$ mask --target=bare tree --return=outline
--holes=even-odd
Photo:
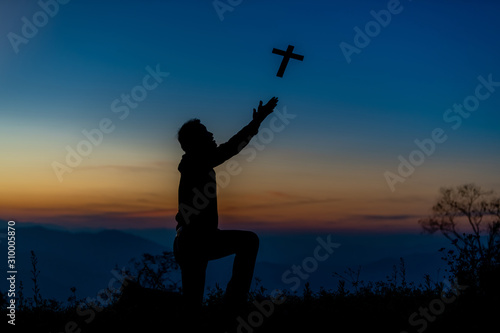
[[[452,273],[459,277],[467,279],[467,283],[477,284],[481,271],[490,270],[499,263],[500,237],[500,198],[495,196],[494,191],[485,191],[473,184],[466,184],[454,187],[440,189],[440,197],[432,208],[432,215],[418,221],[424,231],[431,234],[439,232],[449,239],[455,250],[448,251],[447,257]]]

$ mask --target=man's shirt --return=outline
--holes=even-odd
[[[196,231],[210,231],[218,229],[218,221],[216,175],[214,168],[240,152],[249,142],[253,136],[257,134],[260,122],[253,120],[242,129],[227,142],[209,151],[193,153],[187,153],[183,155],[180,163],[178,169],[181,174],[178,196],[178,212],[176,216],[177,225],[176,230],[183,226],[183,230]]]

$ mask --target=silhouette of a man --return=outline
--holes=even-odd
[[[231,279],[226,288],[225,301],[230,308],[236,309],[245,304],[252,280],[259,243],[258,237],[255,233],[248,231],[218,229],[218,220],[215,167],[221,164],[241,151],[257,133],[261,123],[276,107],[278,99],[273,96],[265,106],[260,102],[257,111],[253,108],[253,120],[225,143],[217,146],[212,133],[197,119],[188,120],[178,131],[178,139],[185,153],[178,167],[181,174],[178,196],[179,210],[176,216],[177,226],[177,235],[174,242],[174,254],[181,269],[184,306],[185,315],[194,319],[200,315],[204,291],[206,270],[208,261],[235,254]]]

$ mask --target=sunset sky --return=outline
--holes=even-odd
[[[0,71],[2,75],[0,82],[0,219],[88,228],[174,228],[177,209],[178,164],[183,153],[176,139],[177,129],[188,119],[198,117],[222,144],[252,119],[252,109],[274,96],[280,97],[276,112],[290,118],[271,121],[275,113],[261,125],[261,136],[255,137],[245,153],[235,158],[241,172],[223,180],[227,165],[216,168],[220,177],[219,210],[221,228],[359,230],[387,231],[418,230],[418,218],[429,213],[440,187],[471,183],[500,192],[500,26],[498,1],[460,1],[402,0],[398,7],[394,1],[244,1],[222,13],[216,11],[212,1],[73,1],[48,8],[52,15],[36,14],[44,9],[35,1],[5,1],[0,4]],[[417,146],[414,140],[429,140],[437,127],[445,137],[404,182],[389,186],[384,173],[398,174],[399,155],[408,160]],[[68,149],[86,149],[84,132],[101,127],[108,129],[73,168],[66,162]],[[295,46],[294,52],[305,56],[303,61],[290,60],[283,78],[275,76],[283,57],[271,53],[273,48],[285,50],[289,44]],[[390,6],[395,13],[381,25],[361,42],[354,27],[362,29]],[[456,104],[471,103],[480,101],[466,117],[446,111]],[[340,46],[342,42],[354,46],[364,42],[347,60]],[[64,165],[73,172],[56,173],[53,165]],[[131,94],[140,97],[129,104],[121,99]],[[25,25],[39,19],[36,33]],[[484,86],[485,81],[499,82]]]

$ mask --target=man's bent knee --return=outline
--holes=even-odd
[[[248,237],[248,244],[254,248],[257,249],[259,248],[259,238],[257,234],[253,232],[249,231],[248,234],[247,239]]]

